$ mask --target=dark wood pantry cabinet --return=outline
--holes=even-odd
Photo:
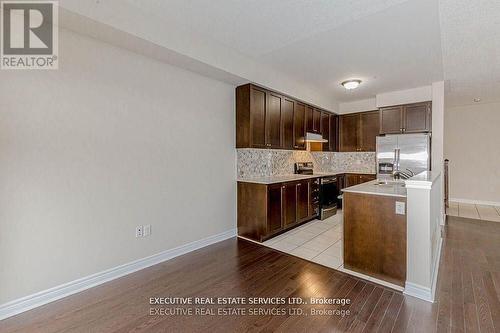
[[[365,112],[349,114],[339,116],[339,151],[344,152],[368,152],[376,150],[376,137],[379,131],[379,115],[378,111],[368,111],[370,112]]]
[[[289,229],[297,226],[304,222],[311,220],[317,217],[319,212],[318,207],[318,194],[319,178],[312,178],[312,179],[272,184],[263,184],[244,182],[238,182],[238,200],[237,205],[238,235],[261,242],[277,234]]]
[[[423,102],[419,103],[386,107],[380,109],[380,134],[401,134],[410,133],[429,132],[433,129],[431,128],[432,108],[432,102]]]
[[[313,107],[286,95],[251,84],[247,84],[236,88],[236,148],[263,148],[272,149],[305,150],[306,146],[305,138],[307,132],[319,134],[325,131],[326,139],[334,142],[323,145],[325,151],[334,151],[337,146],[336,142],[337,132],[336,122],[331,122],[329,118],[337,116],[330,112]]]

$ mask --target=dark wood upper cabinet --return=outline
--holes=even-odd
[[[254,108],[254,112],[251,113],[252,132],[251,134],[252,140],[253,145],[259,147],[265,147],[266,143],[265,123],[266,121],[266,92],[258,89],[252,89],[252,95],[251,103]]]
[[[339,128],[340,134],[339,138],[340,144],[339,151],[344,152],[353,152],[358,151],[359,122],[359,114],[348,114],[339,116]]]
[[[309,132],[314,132],[314,108],[310,106],[306,106],[306,131]]]
[[[282,229],[283,218],[282,209],[283,192],[281,184],[276,184],[268,186],[268,194],[267,225],[267,233],[273,233],[278,231]]]
[[[285,97],[283,98],[282,111],[282,129],[283,139],[282,137],[283,147],[281,148],[293,150],[295,145],[294,132],[294,112],[295,104],[294,100]]]
[[[424,102],[422,103],[414,103],[414,104],[385,107],[380,109],[380,134],[399,134],[408,133],[431,132],[431,102]]]
[[[430,101],[425,103],[420,103],[404,106],[404,119],[405,117],[404,126],[404,133],[405,133],[431,132],[431,105]]]
[[[322,137],[329,141],[322,144],[322,150],[325,151],[330,151],[330,114],[326,112],[322,112],[321,115],[321,131]]]
[[[380,120],[380,134],[395,134],[402,133],[403,125],[403,108],[400,106],[381,108],[379,112]]]
[[[343,115],[339,116],[339,127],[340,135],[339,150],[343,152],[370,151],[376,151],[376,136],[378,135],[379,127],[379,116],[378,111],[369,111],[371,112],[366,112]]]
[[[377,110],[373,112],[360,113],[360,138],[359,149],[366,152],[371,151],[376,151],[376,137],[379,133],[380,127],[379,118],[379,114]]]
[[[322,113],[320,110],[316,109],[314,109],[313,112],[313,132],[316,133],[321,133],[321,125]]]
[[[294,139],[295,143],[293,148],[296,149],[305,150],[306,148],[305,138],[306,132],[306,107],[304,103],[297,102],[295,103],[294,120]]]
[[[322,133],[322,115],[327,113],[297,100],[291,97],[250,84],[236,87],[236,148],[257,148],[299,150],[306,150],[305,132]],[[324,131],[329,133],[330,129],[325,127]]]
[[[281,133],[282,123],[282,102],[283,100],[281,96],[272,92],[267,94],[267,100],[268,104],[266,112],[266,131],[267,135],[266,146],[270,148],[282,148],[282,137]]]
[[[330,129],[329,146],[329,150],[333,152],[338,151],[338,116],[334,115],[330,115]]]

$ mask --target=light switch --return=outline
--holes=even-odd
[[[395,213],[399,215],[405,215],[405,202],[402,202],[396,201],[395,206]]]

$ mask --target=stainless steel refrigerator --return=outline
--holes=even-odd
[[[397,170],[402,171],[410,170],[415,174],[431,169],[431,139],[430,134],[403,134],[401,135],[393,135],[377,136],[376,141],[377,178],[383,180],[393,179],[393,172]]]

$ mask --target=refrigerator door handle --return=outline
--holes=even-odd
[[[400,150],[401,149],[398,148],[394,149],[394,153],[395,159],[394,161],[395,171],[399,171],[400,163]]]

